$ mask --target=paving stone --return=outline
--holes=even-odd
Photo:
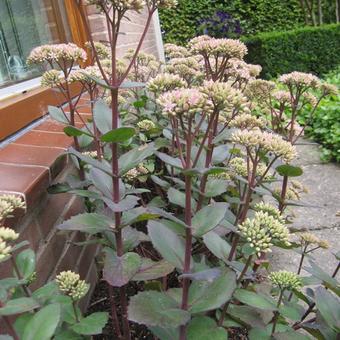
[[[336,164],[330,163],[325,164],[320,161],[320,147],[316,145],[307,144],[309,145],[300,145],[297,147],[299,155],[295,163],[303,168],[304,174],[297,179],[310,189],[308,193],[303,195],[302,201],[313,207],[289,207],[295,216],[292,226],[297,229],[302,231],[306,230],[310,231],[321,239],[326,240],[330,243],[330,250],[319,250],[314,254],[315,262],[322,268],[329,273],[333,272],[336,266],[337,262],[333,254],[340,250],[340,216],[336,216],[340,209],[340,166]],[[300,255],[293,252],[275,248],[271,258],[274,270],[282,269],[296,271],[300,260]]]

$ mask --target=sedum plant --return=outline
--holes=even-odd
[[[108,284],[111,320],[115,332],[109,336],[120,339],[132,339],[131,323],[140,324],[159,339],[205,339],[209,336],[219,339],[227,339],[234,329],[245,331],[250,339],[268,338],[306,338],[301,329],[319,339],[335,339],[339,326],[334,314],[339,313],[337,268],[331,277],[310,259],[310,267],[305,268],[311,277],[301,277],[301,269],[314,241],[302,236],[299,243],[294,241],[289,228],[286,207],[305,190],[297,181],[288,182],[288,178],[301,175],[301,169],[293,165],[296,154],[296,114],[305,101],[313,101],[307,90],[318,89],[322,98],[330,88],[313,76],[300,73],[282,76],[279,81],[289,90],[278,90],[275,83],[257,79],[261,70],[260,66],[247,64],[243,59],[247,52],[246,46],[238,40],[213,38],[206,36],[195,37],[184,47],[165,45],[167,61],[163,66],[152,56],[140,51],[156,8],[174,6],[175,0],[118,1],[112,0],[95,0],[86,2],[96,5],[106,18],[109,37],[108,43],[88,42],[93,66],[77,68],[70,62],[65,45],[56,60],[66,60],[56,69],[48,54],[36,59],[31,56],[32,62],[47,63],[54,68],[43,76],[45,84],[58,89],[69,98],[70,116],[60,108],[50,108],[51,115],[65,125],[65,132],[75,138],[75,146],[68,153],[79,169],[79,178],[73,177],[51,188],[51,192],[69,192],[84,198],[86,212],[71,218],[59,226],[60,231],[80,231],[87,234],[87,242],[98,245],[102,277]],[[76,304],[89,288],[75,273],[65,272],[57,276],[55,285],[73,311],[74,323],[62,331],[75,333],[87,319],[81,317]],[[117,40],[123,18],[144,10],[146,24],[137,48],[128,51],[122,59],[117,59]],[[267,255],[275,247],[301,251],[303,258],[297,274],[281,271],[272,273]],[[74,102],[68,84],[79,83],[90,99],[91,115],[81,129],[74,118],[81,110],[78,97]],[[82,0],[78,1],[79,13],[87,26]],[[127,289],[138,282],[138,291],[132,296]],[[6,241],[2,247],[4,253],[10,252]],[[283,177],[283,185],[277,189],[279,177]],[[303,289],[311,282],[319,287]],[[325,301],[331,305],[332,314],[325,307]],[[59,51],[59,47],[48,46],[48,50]],[[265,198],[269,196],[273,198],[271,205]]]
[[[85,338],[101,333],[108,319],[108,314],[104,312],[95,313],[84,317],[78,305],[79,301],[88,293],[89,286],[85,281],[81,280],[79,274],[69,271],[61,272],[56,279],[35,290],[31,290],[31,286],[36,280],[36,254],[28,247],[29,243],[25,241],[18,242],[19,234],[12,229],[4,226],[5,222],[16,209],[25,209],[25,205],[21,198],[10,195],[0,195],[0,268],[3,269],[7,262],[10,262],[13,270],[9,277],[1,277],[0,282],[0,316],[10,334],[6,338],[15,340],[24,339],[47,339],[54,338],[58,339]],[[5,333],[0,335],[5,338]]]

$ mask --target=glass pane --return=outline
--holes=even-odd
[[[70,33],[65,29],[65,12],[61,5],[63,1],[51,0],[0,0],[0,88],[9,85],[36,77],[40,75],[40,71],[35,68],[29,68],[26,64],[26,60],[32,48],[43,44],[64,42]]]

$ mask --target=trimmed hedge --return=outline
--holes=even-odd
[[[304,25],[304,20],[298,0],[220,0],[178,0],[178,5],[176,8],[160,10],[161,27],[164,32],[164,41],[184,45],[190,39],[197,35],[202,34],[198,29],[200,20],[209,18],[217,11],[223,11],[230,14],[236,19],[240,21],[242,30],[244,35],[254,34],[276,30],[288,30],[292,28],[300,27]]]
[[[281,74],[288,73],[293,71],[310,72],[320,76],[336,68],[340,63],[340,25],[333,24],[319,27],[306,27],[289,31],[283,32],[262,33],[252,37],[244,38],[243,41],[247,44],[249,51],[246,57],[246,61],[253,64],[258,64],[263,67],[262,76],[267,79],[276,77]]]

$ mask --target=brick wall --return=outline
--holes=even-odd
[[[126,50],[130,48],[136,48],[145,26],[147,15],[146,11],[139,14],[134,12],[128,13],[128,18],[131,20],[123,19],[121,26],[121,32],[125,33],[119,36],[118,45],[118,54],[119,56],[123,55]],[[93,37],[95,41],[108,41],[107,29],[104,16],[98,12],[95,6],[88,6],[87,11]],[[157,27],[155,27],[157,21],[154,20],[150,26],[149,30],[143,44],[142,48],[145,52],[153,54],[162,60],[162,55],[160,55],[157,36]]]

